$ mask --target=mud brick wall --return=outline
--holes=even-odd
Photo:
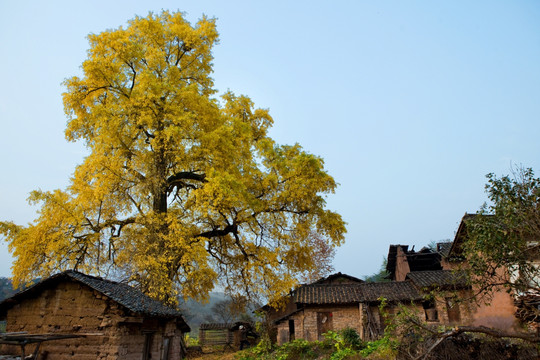
[[[278,345],[281,345],[291,340],[289,334],[289,325],[288,320],[284,320],[286,321],[281,321],[277,326],[277,341]],[[295,321],[295,326],[296,324],[296,319]]]
[[[51,333],[63,333],[78,334],[99,333],[99,335],[89,335],[83,338],[50,341],[42,343],[40,359],[55,359],[110,360],[114,359],[133,360],[141,360],[147,332],[152,333],[150,351],[152,360],[161,358],[164,337],[170,337],[169,359],[181,359],[181,348],[180,343],[182,334],[174,321],[165,322],[154,319],[146,319],[130,313],[120,305],[106,296],[82,284],[71,282],[63,282],[43,291],[34,297],[29,297],[12,307],[7,314],[6,332]],[[2,347],[0,353],[20,353],[20,348]],[[35,346],[28,346],[27,351],[33,350]]]
[[[447,325],[450,324],[454,324],[450,320],[448,316],[447,298],[456,300],[457,301],[455,305],[459,310],[460,319],[457,323],[461,325],[473,325],[479,309],[482,311],[487,306],[481,304],[479,308],[472,302],[467,300],[473,296],[472,290],[466,290],[452,291],[441,291],[435,294],[435,306],[437,310],[437,315],[439,323]],[[497,315],[499,315],[500,307],[490,309],[493,311],[497,311]],[[511,322],[515,321],[512,313],[507,314],[511,317]],[[510,328],[505,326],[503,329]],[[487,324],[478,324],[482,326]],[[510,298],[509,296],[505,296],[506,298]]]
[[[295,339],[304,339],[310,341],[314,341],[319,339],[319,333],[317,317],[317,313],[331,313],[332,320],[332,325],[330,330],[337,331],[347,328],[353,328],[360,333],[361,329],[361,313],[358,304],[343,306],[315,307],[308,307],[290,318],[294,320],[295,334]],[[289,341],[289,327],[288,320],[278,323],[278,345]]]

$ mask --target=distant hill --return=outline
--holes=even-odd
[[[179,306],[185,318],[187,323],[193,328],[198,328],[201,323],[210,322],[218,322],[216,321],[212,321],[213,316],[213,312],[212,308],[219,302],[228,300],[230,298],[223,293],[219,292],[214,292],[210,294],[208,303],[198,302],[192,299],[190,299],[185,302],[181,302]]]
[[[0,301],[2,301],[15,293],[15,291],[13,288],[11,280],[9,278],[1,277],[0,278]]]
[[[200,302],[190,299],[185,302],[180,302],[179,306],[183,314],[186,321],[191,328],[190,337],[198,337],[198,330],[201,323],[223,323],[222,319],[216,311],[216,306],[220,303],[230,301],[231,298],[225,294],[220,292],[212,292],[207,303]],[[249,320],[255,320],[252,311],[261,307],[257,304],[249,304],[244,314],[236,315],[231,315],[231,322],[240,320],[244,321]]]

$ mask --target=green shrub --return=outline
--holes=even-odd
[[[275,359],[278,360],[308,359],[310,359],[316,356],[316,350],[318,346],[318,342],[310,342],[306,340],[302,339],[298,339],[287,343],[277,349],[275,353]]]
[[[355,329],[349,328],[338,332],[330,331],[324,334],[324,341],[315,341],[311,342],[303,339],[299,339],[286,343],[281,346],[277,347],[270,344],[259,344],[253,348],[238,353],[236,359],[239,360],[305,360],[318,359],[345,360],[360,359],[365,357],[385,359],[391,359],[395,358],[397,346],[396,342],[388,335],[375,341],[365,342],[362,341]]]
[[[185,342],[187,346],[198,346],[199,344],[199,339],[195,337],[193,337],[188,334],[186,334],[185,338]]]
[[[396,353],[398,344],[387,335],[377,340],[368,342],[367,341],[365,348],[358,352],[364,357],[366,357],[373,354],[379,357],[384,358],[394,358]]]
[[[360,336],[356,330],[357,329],[351,328],[350,327],[342,330],[339,333],[343,339],[343,341],[346,346],[351,348],[355,350],[359,350],[364,348],[365,346],[364,342],[361,340]]]
[[[260,342],[256,347],[238,353],[236,360],[289,360],[314,359],[318,357],[320,345],[320,342],[311,342],[302,339],[298,339],[293,341],[286,343],[279,347],[268,346],[268,343],[261,346]]]

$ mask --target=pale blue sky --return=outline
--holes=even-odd
[[[81,162],[86,150],[80,145],[65,142],[63,132],[66,121],[61,103],[62,79],[78,74],[87,48],[86,35],[124,24],[128,19],[163,9],[184,11],[193,23],[204,14],[216,18],[221,40],[214,52],[214,77],[217,90],[249,95],[258,107],[269,108],[276,123],[271,133],[279,143],[300,143],[305,149],[324,158],[328,170],[341,185],[335,195],[328,197],[328,207],[341,213],[348,224],[347,243],[337,251],[335,270],[361,277],[377,271],[390,243],[425,245],[432,241],[452,238],[463,213],[476,211],[486,198],[483,187],[486,173],[507,174],[512,163],[540,169],[540,1],[266,1],[51,1],[0,1],[0,108],[1,136],[0,219],[26,223],[33,219],[35,211],[25,201],[30,190],[64,188],[76,164]],[[9,276],[11,260],[5,245],[0,245],[0,276]]]

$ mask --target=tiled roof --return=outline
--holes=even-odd
[[[311,284],[318,284],[333,283],[340,282],[353,283],[351,282],[358,283],[362,283],[365,281],[364,280],[345,274],[338,272],[322,278],[318,280]]]
[[[435,271],[426,271],[410,272],[406,277],[419,287],[423,288],[427,287],[460,288],[468,287],[466,273],[462,271],[442,270]]]
[[[229,329],[231,326],[231,324],[225,323],[201,323],[199,327],[200,330],[220,330]]]
[[[319,284],[302,286],[293,293],[295,303],[318,305],[327,304],[350,304],[362,302],[377,302],[382,296],[389,301],[409,301],[420,300],[421,296],[410,282],[384,282],[380,283],[368,283],[354,284],[332,285],[323,285]]]
[[[0,309],[7,307],[20,299],[40,291],[44,288],[50,287],[54,283],[67,280],[75,281],[84,284],[93,289],[108,297],[129,310],[136,313],[163,318],[178,318],[182,320],[185,331],[189,331],[189,327],[184,321],[181,312],[173,308],[167,306],[156,300],[149,297],[138,290],[126,284],[112,281],[97,277],[91,276],[75,271],[70,270],[52,276],[39,282],[7,299],[0,303]]]
[[[361,297],[361,292],[359,285],[351,284],[334,285],[328,284],[316,284],[312,285],[308,285],[300,287],[293,294],[295,303],[312,304],[349,304],[358,302]]]
[[[455,235],[453,243],[451,248],[447,256],[448,258],[453,259],[451,258],[462,259],[462,244],[464,240],[467,236],[467,222],[472,219],[478,216],[492,216],[490,215],[481,215],[465,213],[461,220]]]
[[[381,297],[385,298],[389,301],[404,301],[421,300],[422,297],[411,283],[407,281],[402,281],[398,282],[392,281],[393,282],[370,283],[361,284],[364,302],[375,302]]]
[[[447,241],[449,242],[440,242],[436,244],[437,248],[437,252],[441,254],[443,257],[447,257],[452,247],[453,242],[451,241]]]

